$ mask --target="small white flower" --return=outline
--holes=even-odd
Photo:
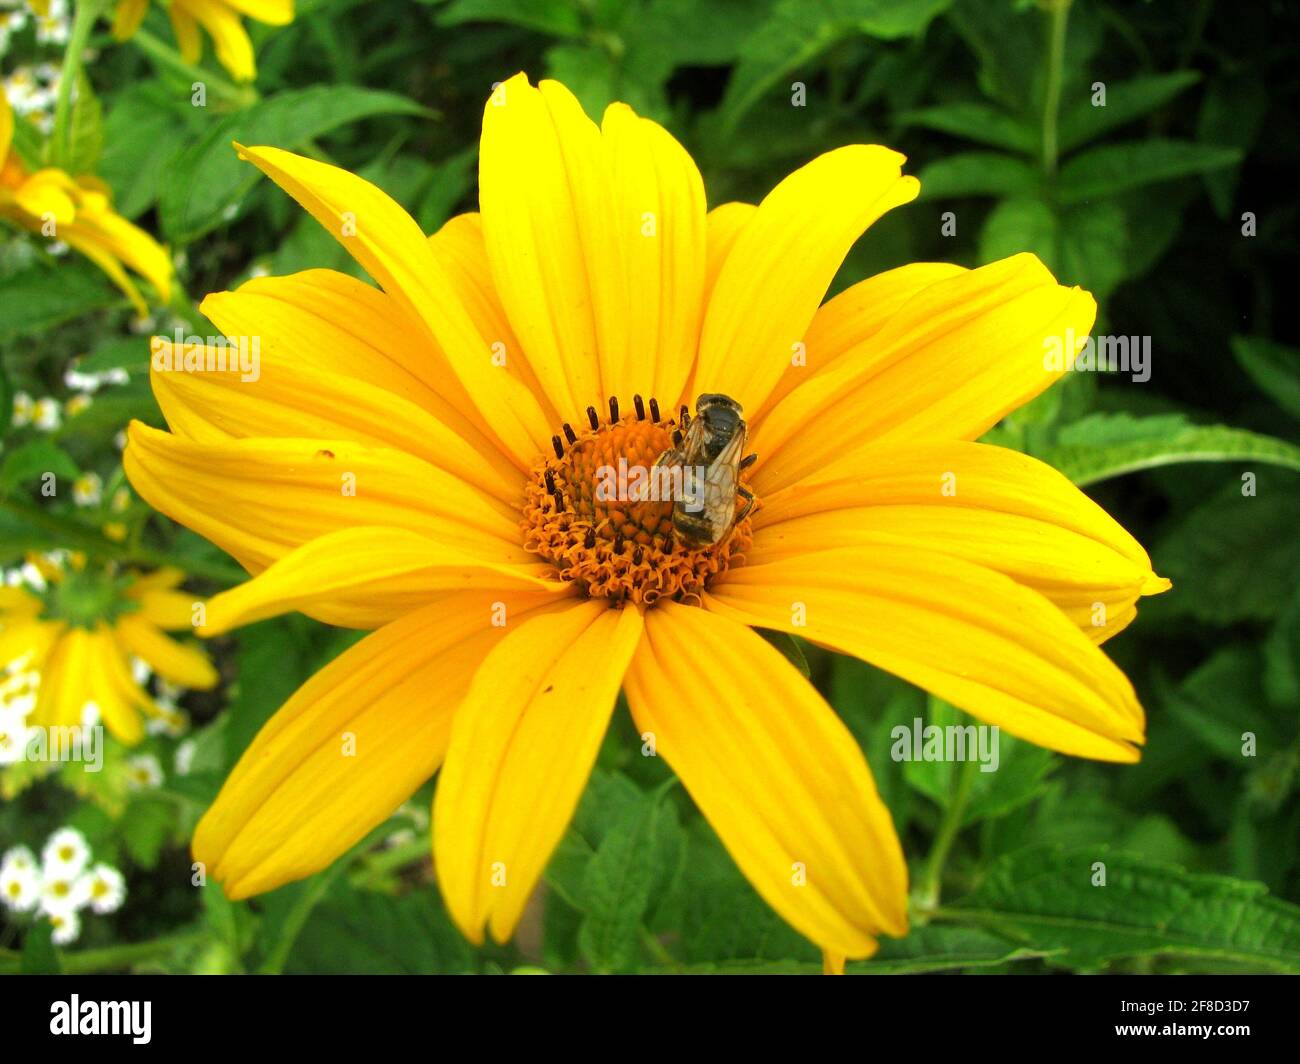
[[[0,711],[0,765],[14,764],[25,759],[25,752],[32,730],[25,721],[26,714],[13,709],[6,708]]]
[[[59,945],[67,945],[76,941],[80,934],[81,928],[80,918],[74,909],[48,914],[54,929],[51,937],[54,944]]]
[[[159,677],[156,685],[158,701],[168,703],[173,706],[181,699],[188,689]]]
[[[96,473],[92,472],[85,472],[73,482],[72,493],[73,499],[75,504],[82,507],[98,506],[102,500],[103,488],[102,478]]]
[[[125,878],[119,870],[103,863],[98,863],[86,875],[87,883],[85,889],[91,907],[96,913],[105,914],[117,911],[124,902],[126,895],[126,887]]]
[[[90,857],[90,848],[83,834],[75,829],[68,827],[60,829],[51,835],[42,851],[42,869],[46,879],[74,879],[85,869]]]
[[[64,413],[67,418],[73,418],[79,416],[92,405],[93,400],[90,394],[84,393],[78,393],[69,398],[64,408]]]
[[[31,422],[34,405],[33,399],[28,393],[15,391],[12,402],[12,425],[16,428],[25,426]]]
[[[45,397],[33,403],[32,412],[32,422],[37,429],[44,431],[53,431],[59,428],[62,422],[61,411],[58,401],[51,397]]]
[[[128,762],[129,771],[128,780],[128,786],[135,791],[159,786],[163,781],[163,770],[157,757],[150,754],[142,754],[130,758]]]
[[[136,656],[133,656],[129,659],[132,676],[136,684],[140,686],[146,684],[152,674],[152,670],[148,663]]]
[[[156,702],[160,712],[158,716],[150,717],[146,722],[146,733],[153,735],[162,735],[172,738],[178,738],[188,730],[189,720],[186,713],[166,700],[159,698]]]
[[[0,902],[11,911],[20,912],[27,912],[33,909],[40,898],[41,886],[39,874],[34,867],[23,868],[6,866],[0,873]]]
[[[40,911],[51,915],[74,912],[84,907],[88,903],[90,883],[88,877],[79,874],[75,876],[57,875],[53,876],[46,874],[41,876],[41,888]]]
[[[125,449],[127,442],[127,437],[125,431],[121,430],[114,435],[113,440],[115,446],[119,451],[123,451]]]
[[[0,858],[0,871],[8,871],[12,869],[31,871],[35,872],[37,868],[36,858],[31,849],[21,844],[8,849]]]
[[[130,374],[125,368],[115,367],[107,370],[99,376],[100,383],[106,383],[112,385],[124,385],[130,382]]]

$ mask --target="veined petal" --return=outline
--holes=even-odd
[[[723,266],[742,230],[751,221],[758,209],[756,205],[734,201],[719,205],[707,214],[707,249],[704,305],[707,306]]]
[[[72,727],[81,725],[84,706],[87,699],[84,674],[87,664],[91,635],[86,629],[60,624],[41,625],[46,630],[41,633],[47,649],[41,656],[41,682],[38,689],[36,702],[28,723],[44,727]]]
[[[955,440],[878,446],[841,459],[816,472],[814,480],[801,482],[767,497],[755,518],[755,537],[746,559],[754,565],[797,554],[844,547],[873,545],[878,551],[918,548],[949,554],[1006,574],[1058,604],[1096,643],[1112,636],[1135,615],[1131,608],[1138,597],[1166,590],[1170,583],[1154,574],[1146,551],[1114,519],[1057,471],[1033,458],[1001,448]]]
[[[394,298],[361,280],[334,271],[321,269],[284,276],[251,279],[234,292],[214,293],[205,298],[200,308],[228,337],[261,336],[263,350],[309,367],[365,381],[416,403],[468,443],[487,454],[494,467],[500,465],[496,456],[503,453],[518,469],[526,466],[501,448],[431,337]]]
[[[612,166],[616,202],[617,234],[627,275],[628,311],[625,328],[631,342],[614,352],[623,355],[621,364],[609,360],[601,367],[605,390],[627,399],[632,395],[655,396],[675,407],[686,387],[698,344],[703,308],[706,262],[706,209],[704,184],[691,156],[660,124],[638,116],[626,104],[614,103],[605,112],[601,128]]]
[[[446,748],[452,719],[483,656],[508,628],[492,626],[497,595],[469,592],[401,617],[350,648],[305,683],[269,721],[240,760],[194,834],[193,853],[232,898],[244,898],[316,872],[330,864],[387,817],[437,770]],[[546,596],[523,595],[505,598],[510,626],[521,622]]]
[[[182,8],[182,3],[174,2],[168,6],[168,13],[182,58],[191,65],[196,64],[202,57],[203,45],[198,23],[194,16]]]
[[[50,650],[65,629],[65,622],[38,620],[29,615],[19,617],[7,616],[0,630],[0,670],[11,667],[25,671],[40,671]]]
[[[724,392],[750,410],[757,411],[788,366],[834,276],[851,246],[868,226],[888,210],[914,199],[920,188],[915,178],[900,176],[904,156],[879,146],[853,145],[826,153],[785,178],[765,199],[737,237],[714,285],[705,314],[693,390]]]
[[[130,425],[123,465],[134,487],[148,503],[216,544],[254,571],[259,570],[297,546],[323,534],[343,528],[366,526],[408,529],[482,560],[506,564],[530,564],[537,558],[520,547],[516,513],[450,475],[402,452],[332,440],[248,439],[216,444],[201,444],[136,423]]]
[[[209,689],[217,683],[219,676],[202,650],[173,640],[156,627],[136,614],[124,614],[115,621],[114,630],[118,640],[127,651],[145,660],[154,671],[172,683],[191,688]]]
[[[256,69],[251,40],[244,29],[237,13],[228,5],[220,0],[172,0],[172,8],[177,8],[204,27],[212,38],[218,60],[237,81],[250,81],[255,77]]]
[[[130,693],[121,684],[124,651],[119,646],[111,629],[102,621],[91,635],[86,648],[86,662],[83,677],[89,698],[95,702],[105,725],[118,740],[128,745],[136,745],[144,736],[143,724]]]
[[[510,631],[485,658],[454,721],[450,746],[437,788],[433,817],[434,850],[440,886],[451,916],[469,940],[481,944],[486,924],[497,941],[505,941],[512,933],[544,865],[565,830],[585,786],[609,720],[624,673],[642,632],[641,614],[634,608],[610,610],[604,602],[589,600],[512,625]]]
[[[150,623],[165,630],[179,630],[192,627],[194,622],[194,606],[202,602],[199,597],[186,592],[169,590],[144,590],[133,596],[140,603],[140,615]]]
[[[789,365],[764,405],[764,410],[769,409],[791,390],[819,373],[837,366],[841,360],[880,331],[910,298],[933,283],[968,272],[962,267],[940,263],[914,263],[878,274],[846,289],[818,309],[804,338],[804,360],[802,364]],[[751,421],[756,422],[762,417],[760,412]]]
[[[548,567],[542,564],[513,566],[485,563],[406,529],[361,527],[331,532],[312,540],[279,559],[255,578],[212,598],[207,605],[207,619],[199,634],[212,635],[295,609],[337,626],[374,629],[431,602],[437,593],[472,589],[510,591],[551,591],[559,595],[571,594],[572,586],[542,578]]]
[[[1112,761],[1138,761],[1136,745],[1144,741],[1144,717],[1130,683],[1120,670],[1046,598],[1002,574],[947,555],[900,545],[898,550],[863,548],[822,551],[734,569],[706,597],[705,606],[742,622],[793,633],[884,668],[1022,739],[1068,754]]]
[[[240,438],[315,438],[347,440],[370,447],[392,448],[412,455],[505,504],[515,503],[521,494],[522,473],[495,447],[478,448],[417,404],[383,388],[306,363],[274,344],[252,356],[246,340],[221,348],[188,343],[179,345],[157,336],[153,341],[151,382],[161,410],[174,432],[198,443],[218,443]]]
[[[222,0],[231,8],[258,21],[272,25],[287,25],[294,19],[294,0]]]
[[[878,332],[840,358],[837,364],[790,391],[755,428],[755,448],[764,457],[752,481],[761,497],[810,475],[836,458],[873,443],[926,439],[974,439],[1008,413],[1045,389],[1065,372],[1048,357],[1054,344],[1082,344],[1092,326],[1097,305],[1088,292],[1059,286],[1035,256],[1023,254],[931,284],[907,301]]]
[[[856,958],[871,954],[879,932],[900,935],[906,932],[907,868],[888,811],[877,795],[865,759],[849,731],[819,695],[774,647],[742,625],[693,607],[661,602],[646,615],[646,635],[632,662],[624,687],[639,731],[652,734],[657,752],[665,757],[753,886],[784,919],[822,948]]]
[[[274,148],[237,146],[241,156],[256,165],[310,212],[417,321],[422,323],[445,356],[455,375],[494,434],[516,459],[528,466],[548,446],[552,431],[539,405],[520,380],[494,363],[493,340],[480,334],[472,318],[454,297],[454,288],[413,219],[387,195],[368,182],[341,169]]]
[[[626,323],[628,308],[627,276],[623,267],[610,161],[599,132],[567,88],[547,80],[534,89],[522,73],[497,86],[484,109],[479,168],[480,203],[486,247],[496,288],[509,319],[548,398],[565,420],[576,420],[590,404],[603,407],[602,368],[623,365],[628,337]]]

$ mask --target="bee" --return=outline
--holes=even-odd
[[[663,452],[655,461],[655,467],[682,468],[684,482],[690,476],[690,487],[673,504],[673,528],[686,546],[696,549],[715,545],[724,541],[736,524],[751,513],[755,502],[754,494],[739,482],[739,474],[758,458],[753,454],[743,457],[747,440],[747,428],[740,404],[726,395],[706,392],[697,398],[695,418],[691,418],[687,407],[683,406],[678,430],[674,434],[673,447]],[[744,500],[743,509],[737,514],[737,496]],[[695,474],[695,470],[703,470],[702,480]]]

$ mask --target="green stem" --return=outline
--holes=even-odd
[[[178,948],[202,942],[207,936],[207,932],[199,927],[143,942],[118,945],[98,949],[59,953],[60,971],[70,975],[114,971],[127,968],[134,964],[165,957]],[[17,972],[20,968],[21,956],[17,951],[0,950],[0,974]]]
[[[918,905],[923,911],[930,913],[936,910],[940,899],[942,874],[948,855],[961,827],[979,764],[973,757],[961,762],[956,784],[934,840],[918,892]]]
[[[181,76],[191,83],[202,82],[209,93],[217,100],[228,104],[235,109],[242,109],[256,102],[259,96],[252,86],[239,86],[214,73],[189,62],[171,47],[144,29],[139,29],[131,39],[160,66]]]
[[[77,0],[73,23],[65,50],[61,71],[56,103],[54,132],[52,140],[55,164],[62,167],[68,163],[71,151],[71,136],[70,123],[72,92],[79,82],[83,55],[103,0]]]
[[[414,862],[430,859],[432,850],[427,832],[416,838],[368,855],[349,879],[353,887],[360,889],[372,888],[389,874]]]
[[[1048,31],[1048,63],[1042,131],[1042,161],[1044,172],[1050,176],[1056,173],[1059,152],[1057,130],[1062,83],[1068,13],[1071,0],[1049,0],[1050,12]]]

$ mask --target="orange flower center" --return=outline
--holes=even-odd
[[[712,546],[689,547],[673,527],[674,505],[686,505],[691,475],[680,466],[655,467],[656,460],[679,441],[678,419],[662,418],[655,399],[647,405],[636,395],[633,410],[622,416],[616,399],[610,399],[608,417],[603,421],[593,406],[588,408],[588,424],[579,432],[566,423],[552,441],[554,453],[538,460],[528,483],[521,527],[526,548],[553,564],[559,579],[576,582],[590,596],[649,605],[663,597],[694,604],[713,579],[734,564],[740,564],[752,538],[750,518],[738,522]]]

